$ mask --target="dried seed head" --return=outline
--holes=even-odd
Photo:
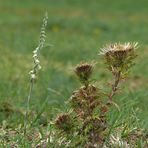
[[[60,114],[55,120],[55,126],[59,129],[65,131],[65,132],[70,130],[72,126],[72,122],[70,117],[69,114],[63,113],[65,114]]]
[[[101,93],[100,90],[95,86],[90,84],[87,88],[84,86],[73,92],[73,93],[69,101],[70,105],[73,110],[77,115],[80,118],[85,120],[86,117],[92,113],[93,113],[93,111],[97,110],[96,113],[98,110],[98,109],[100,106],[102,102],[101,98],[103,97],[102,91]]]
[[[130,68],[133,64],[133,59],[136,57],[135,50],[137,47],[138,43],[127,43],[123,44],[117,43],[119,44],[115,43],[117,44],[110,45],[106,47],[105,47],[101,50],[100,54],[104,55],[106,63],[109,69],[110,70],[114,73],[116,73],[116,71],[120,71],[124,73],[130,69]]]
[[[75,72],[76,74],[83,83],[86,83],[84,82],[88,81],[88,78],[89,80],[91,73],[92,75],[92,70],[93,66],[91,64],[87,63],[83,63],[78,65],[77,65],[75,69]]]
[[[122,44],[118,43],[112,44],[103,48],[102,49],[100,53],[100,54],[104,55],[108,55],[112,54],[110,55],[114,54],[118,56],[119,53],[119,55],[124,54],[122,55],[127,54],[133,51],[137,48],[138,44],[137,42],[133,43],[128,43],[130,42]]]

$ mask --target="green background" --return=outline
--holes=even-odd
[[[119,106],[124,107],[122,103],[126,104],[130,104],[130,107],[137,111],[136,113],[138,117],[144,124],[144,126],[148,126],[148,112],[147,108],[148,100],[148,38],[148,1],[146,0],[92,0],[12,0],[0,0],[0,104],[0,123],[4,120],[11,121],[11,123],[19,123],[21,119],[15,114],[7,117],[1,110],[5,105],[12,106],[16,109],[24,109],[25,107],[29,86],[29,72],[33,65],[32,52],[38,44],[39,34],[43,16],[46,11],[48,12],[48,22],[46,43],[54,45],[50,47],[46,46],[41,52],[41,58],[40,58],[42,69],[39,74],[37,82],[35,86],[31,100],[31,109],[38,111],[45,102],[44,112],[49,116],[56,112],[55,106],[64,110],[65,108],[65,103],[71,95],[73,90],[79,87],[80,85],[75,76],[73,70],[74,66],[81,61],[92,61],[96,63],[93,78],[98,80],[97,85],[108,92],[106,87],[109,81],[110,83],[112,79],[111,74],[106,70],[102,60],[98,54],[100,50],[105,44],[117,42],[139,42],[139,47],[137,51],[138,56],[136,61],[136,65],[133,69],[127,81],[122,84],[122,88],[119,94],[115,99],[119,104]]]

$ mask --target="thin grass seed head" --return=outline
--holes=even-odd
[[[32,82],[36,80],[37,74],[41,68],[39,57],[39,52],[44,46],[46,35],[46,29],[48,18],[48,17],[47,13],[46,13],[43,19],[43,24],[42,22],[41,30],[40,34],[39,43],[37,47],[33,52],[33,60],[34,64],[33,69],[29,72],[30,76],[30,81]]]

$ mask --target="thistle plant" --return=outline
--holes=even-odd
[[[73,92],[72,95],[68,101],[70,108],[68,112],[58,115],[54,122],[55,132],[52,136],[59,139],[57,143],[59,144],[58,146],[72,147],[76,147],[81,146],[87,148],[103,147],[106,138],[109,131],[110,127],[107,117],[107,113],[108,113],[112,103],[114,103],[113,98],[115,96],[119,86],[120,80],[125,79],[131,68],[134,64],[134,58],[136,57],[135,50],[137,47],[137,43],[130,43],[120,44],[116,44],[110,45],[103,48],[100,53],[103,57],[108,70],[113,74],[114,80],[113,84],[111,86],[111,92],[105,92],[98,87],[94,85],[94,83],[91,78],[92,73],[94,69],[93,64],[86,63],[81,63],[76,66],[74,71],[80,81],[82,85],[81,87]]]
[[[26,128],[28,120],[28,115],[30,107],[30,101],[34,85],[35,82],[39,71],[41,68],[39,57],[40,57],[40,51],[44,46],[46,35],[46,29],[48,17],[47,13],[46,13],[43,19],[43,22],[41,28],[39,41],[38,45],[34,51],[33,52],[33,62],[34,64],[32,69],[29,73],[30,77],[30,87],[27,99],[27,108],[25,113],[24,126],[24,134],[26,134]]]
[[[117,43],[104,47],[99,54],[104,56],[105,64],[106,64],[109,71],[111,71],[114,77],[114,81],[112,85],[112,89],[108,96],[109,100],[108,104],[113,103],[112,99],[118,89],[119,82],[127,76],[131,68],[134,64],[133,60],[134,60],[135,56],[136,58],[135,50],[137,47],[138,43],[126,43],[124,44]]]

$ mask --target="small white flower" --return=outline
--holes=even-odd
[[[35,53],[33,56],[33,58],[37,58],[37,54]]]
[[[36,48],[37,49],[33,51],[33,54],[37,54],[38,49]]]
[[[41,62],[37,59],[35,59],[35,63],[38,64]]]
[[[38,69],[40,70],[42,68],[41,65],[38,65]]]
[[[33,74],[34,72],[32,69],[29,73],[29,74]]]
[[[35,74],[31,74],[31,78],[32,80],[36,79],[36,75]]]

